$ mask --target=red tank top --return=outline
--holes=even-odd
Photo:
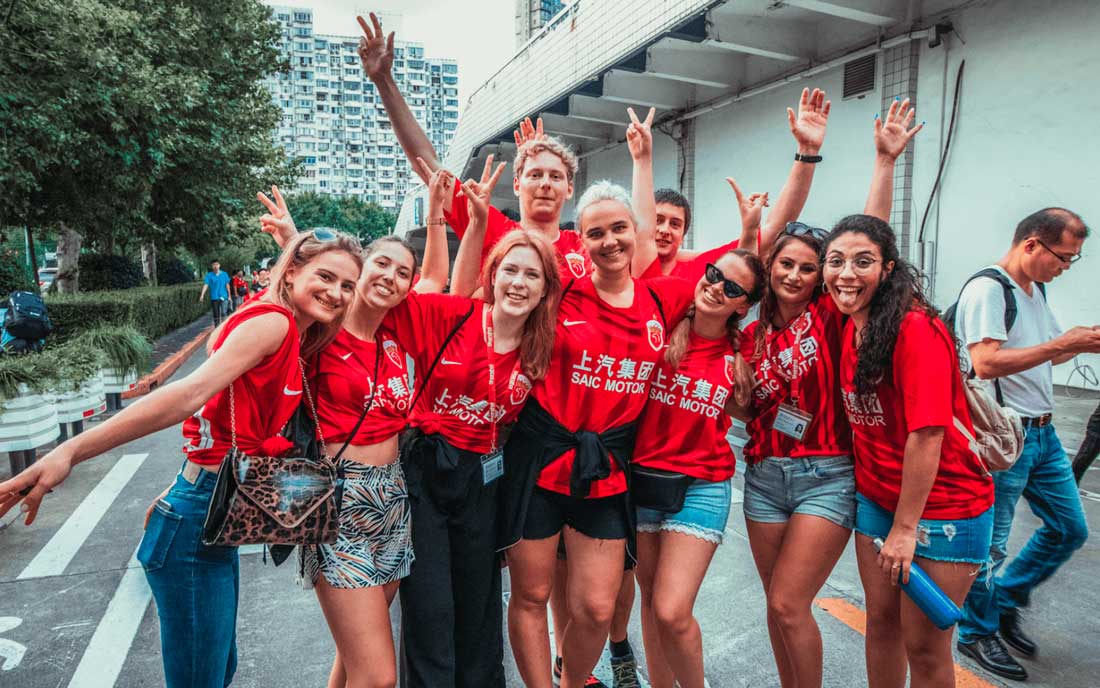
[[[213,346],[216,351],[233,330],[249,319],[273,312],[281,313],[290,321],[287,334],[279,349],[232,383],[237,445],[244,453],[263,455],[270,453],[263,445],[279,435],[301,402],[303,389],[299,353],[298,331],[292,314],[282,306],[261,302],[240,310],[228,319]],[[183,423],[182,434],[187,441],[183,448],[190,461],[205,465],[218,465],[231,446],[230,396],[227,389],[219,392],[209,399],[203,407]]]

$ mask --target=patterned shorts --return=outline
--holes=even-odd
[[[312,545],[299,548],[301,583],[306,588],[313,587],[319,574],[323,574],[327,583],[334,588],[360,588],[378,586],[399,580],[409,574],[414,558],[411,537],[410,509],[405,477],[399,460],[385,466],[370,466],[341,458],[345,478],[340,517],[339,535],[336,543],[329,545]]]

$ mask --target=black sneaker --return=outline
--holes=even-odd
[[[613,688],[640,688],[637,673],[637,663],[633,654],[628,654],[621,657],[612,656],[610,661],[613,677]]]
[[[958,642],[957,647],[961,653],[971,658],[988,671],[1002,677],[1014,680],[1026,680],[1028,676],[1026,671],[1008,652],[997,635],[993,634],[970,643]]]
[[[1022,630],[1020,623],[1020,615],[1016,609],[1000,614],[1000,629],[999,634],[1002,640],[1022,655],[1029,658],[1035,656],[1037,649],[1036,643],[1026,636]]]

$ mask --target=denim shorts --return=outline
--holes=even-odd
[[[855,522],[855,484],[853,459],[849,456],[795,458],[769,457],[747,467],[745,475],[744,513],[749,520],[762,523],[786,523],[794,513],[824,518],[844,528],[852,528]]]
[[[989,559],[994,517],[993,507],[979,515],[968,519],[951,519],[945,520],[921,519],[918,524],[915,556],[937,561],[983,564]],[[886,538],[892,526],[894,514],[879,506],[860,493],[857,498],[856,532],[871,538]]]
[[[640,507],[636,509],[637,530],[641,532],[654,533],[660,531],[678,532],[694,536],[715,544],[721,544],[729,515],[732,491],[730,479],[717,482],[696,479],[687,489],[683,508],[679,512],[671,513]]]

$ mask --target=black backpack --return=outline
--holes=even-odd
[[[34,342],[43,339],[54,329],[47,313],[46,305],[40,296],[34,293],[25,291],[14,291],[9,295],[3,322],[3,328],[10,337]]]
[[[1018,313],[1017,302],[1012,281],[1002,272],[995,268],[989,267],[981,270],[969,277],[960,290],[959,299],[966,286],[973,280],[984,277],[992,279],[1002,286],[1005,304],[1004,324],[1007,336],[1015,321]],[[953,335],[957,336],[955,328],[959,298],[942,313],[941,318]],[[1004,402],[999,380],[993,380],[997,403],[1003,406]],[[1040,282],[1034,282],[1045,299],[1046,297],[1045,284]],[[971,378],[975,375],[972,367],[967,375]]]

